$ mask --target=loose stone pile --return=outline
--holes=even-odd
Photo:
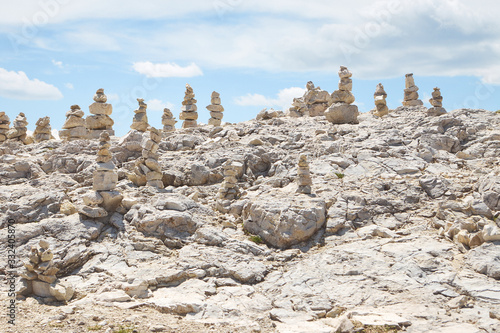
[[[112,105],[107,103],[107,97],[104,93],[104,89],[101,88],[97,90],[93,98],[95,102],[89,106],[89,112],[93,115],[91,115],[86,118],[86,125],[88,130],[89,138],[94,139],[99,138],[101,133],[105,131],[109,133],[109,135],[114,135],[115,133],[112,127],[114,123],[110,116],[112,113]]]
[[[61,139],[69,140],[86,139],[88,134],[87,129],[85,126],[85,120],[83,119],[84,113],[78,105],[72,105],[71,110],[66,113],[67,118],[59,134]]]
[[[8,115],[5,114],[5,112],[0,112],[0,142],[4,142],[7,138],[7,133],[9,130],[10,120],[8,116]]]
[[[186,84],[186,88],[185,95],[184,99],[182,103],[181,112],[179,118],[180,120],[184,120],[182,128],[188,128],[197,127],[197,122],[198,116],[196,102],[198,100],[194,99],[195,95],[192,88],[189,84]]]
[[[374,94],[374,100],[376,108],[374,115],[381,117],[388,114],[389,110],[387,106],[386,101],[387,94],[384,89],[383,84],[379,83],[376,88],[376,90]]]
[[[356,105],[350,105],[356,101],[352,93],[352,81],[350,78],[353,74],[345,67],[341,65],[339,73],[340,80],[339,85],[339,90],[334,91],[331,96],[333,103],[325,113],[327,120],[335,124],[339,124],[348,123],[357,124],[358,120],[357,118],[359,113]]]
[[[32,143],[32,141],[27,135],[27,127],[28,123],[24,113],[20,112],[13,122],[13,128],[10,129],[7,133],[7,138],[10,139],[17,141],[21,141],[23,144],[27,144]]]
[[[214,91],[211,96],[211,104],[206,107],[210,112],[211,117],[208,122],[209,125],[217,126],[221,126],[221,121],[223,117],[223,113],[224,109],[222,105],[221,104],[220,94]]]
[[[131,129],[140,131],[141,132],[145,132],[149,126],[148,122],[147,113],[146,114],[147,109],[147,105],[142,98],[137,98],[138,104],[139,102],[139,108],[133,112],[136,114],[134,115],[133,122],[130,127]]]
[[[302,98],[294,98],[292,105],[288,112],[289,116],[293,117],[312,116],[310,117],[320,116],[324,115],[324,113],[332,103],[332,99],[329,93],[323,90],[319,87],[315,87],[313,82],[309,81],[306,85],[306,91]]]
[[[232,161],[228,160],[223,166],[224,180],[219,191],[218,195],[220,199],[233,200],[237,199],[239,194],[239,190],[237,184],[237,176],[238,172],[237,167],[233,165]]]
[[[153,127],[149,127],[147,133],[145,134],[141,143],[142,149],[142,157],[137,160],[135,164],[134,173],[129,175],[129,179],[138,186],[149,185],[158,188],[164,188],[164,185],[162,181],[163,175],[161,171],[161,166],[158,161],[159,156],[157,153],[161,139],[161,132]]]
[[[428,109],[427,114],[431,116],[438,116],[442,115],[446,113],[446,110],[442,107],[442,103],[443,97],[441,96],[440,89],[436,87],[432,93],[432,97],[429,101],[430,103],[433,107]]]
[[[403,106],[419,106],[424,105],[422,101],[417,98],[419,98],[418,91],[419,89],[415,84],[412,72],[411,74],[406,74],[405,83],[404,97]]]
[[[175,131],[175,125],[177,122],[177,121],[173,116],[172,112],[167,108],[165,108],[164,111],[162,118],[162,125],[164,125],[163,131],[166,132],[171,132]]]
[[[34,138],[35,142],[48,141],[46,140],[54,139],[51,133],[50,119],[47,115],[47,117],[40,118],[36,123],[36,128],[34,132]]]
[[[312,180],[310,175],[309,166],[306,155],[301,155],[299,158],[297,175],[298,175],[297,181],[298,185],[297,193],[310,194],[311,194],[311,190]]]
[[[33,246],[31,249],[31,253],[29,256],[29,262],[25,262],[24,265],[25,271],[20,273],[21,279],[21,287],[17,293],[26,296],[32,294],[42,297],[54,297],[60,301],[67,301],[72,298],[74,291],[72,287],[65,287],[54,283],[57,281],[56,274],[59,270],[53,263],[53,254],[49,247],[49,243],[44,240],[40,240],[39,247]]]

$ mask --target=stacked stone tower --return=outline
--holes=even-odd
[[[131,129],[140,131],[141,132],[145,132],[149,126],[148,122],[147,111],[147,105],[142,98],[137,98],[138,104],[139,102],[139,108],[133,112],[136,114],[134,116],[132,125],[130,127]]]
[[[224,177],[224,181],[223,181],[220,189],[218,194],[220,199],[231,200],[238,199],[239,191],[237,183],[237,176],[238,172],[236,167],[233,165],[232,161],[228,160],[223,166]]]
[[[53,139],[51,132],[50,119],[47,115],[47,117],[40,118],[36,123],[36,128],[34,132],[34,138],[35,142],[47,141],[48,140]]]
[[[102,132],[106,131],[110,135],[116,134],[112,128],[114,122],[110,116],[112,113],[112,105],[107,103],[107,97],[104,93],[104,89],[101,88],[97,90],[93,98],[95,102],[89,106],[89,111],[92,115],[88,116],[86,119],[86,126],[88,130],[88,137],[91,139],[98,139]]]
[[[301,155],[299,159],[298,165],[297,178],[298,188],[296,192],[299,193],[307,194],[311,194],[312,179],[311,178],[309,168],[309,164],[308,164],[306,155]]]
[[[181,112],[179,118],[180,120],[184,120],[182,128],[190,128],[197,127],[197,122],[198,116],[196,102],[195,95],[192,88],[189,84],[186,84],[186,88],[185,95],[184,99],[182,103]]]
[[[441,96],[440,89],[436,87],[432,93],[432,97],[429,101],[430,103],[433,107],[428,109],[427,114],[431,116],[437,116],[442,115],[446,113],[446,111],[442,106],[443,97]]]
[[[374,94],[374,100],[376,108],[374,115],[381,117],[387,115],[389,112],[386,101],[387,94],[384,89],[383,84],[379,83],[376,88],[376,90]]]
[[[220,126],[222,121],[224,108],[221,104],[220,94],[214,91],[211,96],[211,104],[206,107],[210,112],[211,117],[208,122],[209,125],[218,126]]]
[[[340,80],[339,85],[339,90],[334,91],[331,96],[333,103],[325,113],[326,119],[334,124],[339,124],[348,123],[357,124],[358,120],[357,118],[359,113],[356,105],[351,105],[356,100],[352,92],[352,73],[345,67],[341,65],[339,73]]]
[[[406,74],[405,80],[405,84],[404,97],[403,106],[410,106],[408,107],[417,106],[422,106],[423,102],[419,99],[418,89],[419,91],[419,89],[415,84],[413,76],[413,73],[409,73],[411,74]]]
[[[28,136],[27,135],[27,127],[28,123],[24,113],[20,112],[13,122],[13,128],[10,129],[7,133],[7,138],[13,140],[22,142],[24,144],[28,144],[32,142]]]
[[[78,105],[72,105],[71,110],[66,113],[66,120],[63,125],[62,129],[59,133],[60,139],[71,140],[85,139],[89,136],[85,125],[85,120],[83,119],[84,113]]]
[[[175,125],[177,122],[169,108],[165,108],[162,117],[162,125],[164,125],[163,131],[166,132],[171,132],[175,131]]]
[[[0,143],[5,141],[7,138],[7,134],[9,130],[10,120],[8,116],[5,112],[0,112]]]

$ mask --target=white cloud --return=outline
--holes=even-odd
[[[134,70],[141,74],[145,75],[149,77],[189,77],[200,76],[204,74],[197,65],[193,63],[185,67],[180,66],[174,63],[159,63],[155,64],[151,62],[147,61],[148,62],[137,62],[133,64]]]
[[[65,87],[71,90],[75,89],[74,88],[74,85],[71,83],[67,83],[66,82]]]
[[[243,106],[257,106],[274,107],[278,107],[284,110],[288,109],[293,101],[293,97],[294,98],[302,97],[305,92],[305,88],[295,87],[288,88],[280,90],[276,98],[272,98],[266,97],[260,94],[249,94],[235,98],[235,104]]]
[[[149,106],[148,107],[147,109],[153,111],[163,111],[165,107],[166,108],[169,108],[171,111],[174,107],[174,105],[172,103],[168,102],[164,102],[158,99],[152,99],[148,101],[145,103]]]
[[[29,79],[27,75],[23,72],[7,71],[6,69],[0,68],[0,96],[8,98],[24,100],[55,100],[62,99],[63,96],[59,89],[52,85],[36,79]]]
[[[52,60],[52,64],[57,67],[61,69],[65,68],[64,67],[62,62],[61,61],[57,61],[53,59]]]

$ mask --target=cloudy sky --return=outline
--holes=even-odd
[[[444,98],[444,107],[450,110],[462,107],[481,108],[495,111],[500,109],[500,33],[500,5],[497,1],[433,0],[359,0],[343,1],[321,0],[189,0],[185,1],[157,0],[132,1],[128,0],[24,0],[20,2],[2,1],[0,7],[0,111],[6,111],[12,121],[19,112],[25,112],[32,131],[38,118],[49,114],[53,128],[60,129],[71,104],[79,104],[86,113],[96,90],[103,87],[114,108],[113,115],[117,135],[124,135],[129,129],[139,96],[148,102],[148,116],[152,125],[161,127],[162,108],[169,107],[178,118],[186,82],[192,86],[198,99],[199,121],[206,123],[210,115],[204,107],[209,104],[211,91],[219,91],[225,110],[224,121],[235,122],[252,119],[263,107],[288,108],[293,98],[302,96],[306,82],[310,80],[330,93],[337,88],[339,65],[346,65],[353,72],[354,92],[360,111],[365,112],[373,108],[373,93],[378,82],[382,82],[387,90],[389,108],[400,106],[403,97],[404,74],[412,72],[426,106],[434,86],[440,87]]]

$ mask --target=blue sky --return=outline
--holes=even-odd
[[[210,93],[215,90],[219,92],[225,109],[224,121],[235,122],[252,119],[264,106],[285,110],[294,98],[302,95],[306,82],[310,80],[330,93],[337,88],[339,65],[346,65],[353,73],[353,92],[361,112],[374,108],[373,95],[377,83],[382,82],[388,94],[388,107],[394,108],[402,104],[405,74],[412,72],[426,106],[434,87],[441,87],[444,107],[450,110],[463,107],[480,108],[497,111],[500,107],[500,22],[497,17],[500,7],[498,2],[485,0],[472,3],[461,0],[370,1],[366,0],[337,1],[261,0],[136,1],[120,0],[24,0],[22,4],[2,1],[0,8],[0,111],[6,111],[12,121],[19,112],[25,112],[29,123],[28,129],[34,130],[36,119],[46,115],[50,116],[53,129],[60,129],[72,104],[79,104],[86,113],[96,90],[103,87],[114,108],[115,132],[121,136],[128,132],[137,105],[136,98],[144,98],[148,104],[148,117],[152,125],[161,128],[161,115],[164,107],[170,107],[177,119],[187,82],[193,87],[198,101],[199,122],[207,123],[210,114],[204,107],[210,103]]]

